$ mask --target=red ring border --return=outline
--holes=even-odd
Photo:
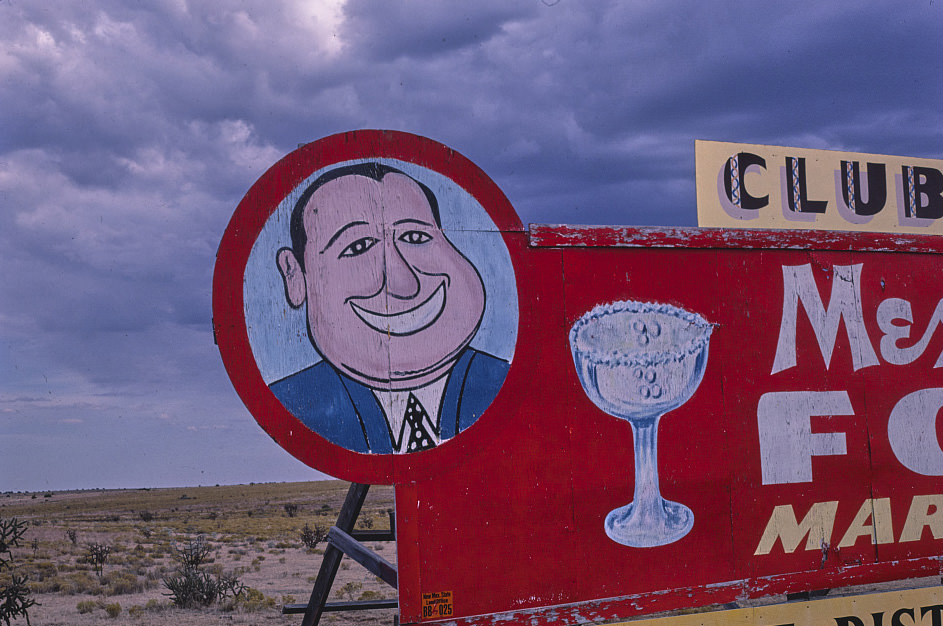
[[[437,471],[453,465],[466,455],[469,448],[482,444],[489,438],[488,417],[494,412],[489,409],[472,428],[440,447],[414,455],[389,455],[356,453],[330,442],[306,427],[277,400],[264,381],[253,356],[247,333],[243,297],[244,274],[253,245],[268,219],[287,195],[317,170],[350,160],[374,158],[394,159],[424,167],[447,177],[475,198],[502,233],[516,273],[519,294],[522,245],[513,241],[524,229],[513,207],[498,186],[477,166],[458,152],[434,140],[401,131],[381,130],[358,130],[332,135],[302,146],[287,155],[270,168],[253,184],[234,212],[220,242],[213,278],[213,329],[225,368],[236,391],[257,422],[281,447],[310,467],[342,479],[369,484],[389,484],[414,481],[431,476]]]

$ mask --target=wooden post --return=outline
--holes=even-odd
[[[391,514],[391,530],[353,530],[354,525],[358,519],[370,485],[352,483],[335,525],[329,530],[327,547],[308,603],[285,605],[282,610],[283,614],[305,613],[301,626],[316,626],[325,611],[344,611],[386,608],[397,608],[398,600],[375,600],[326,603],[342,558],[345,553],[393,587],[397,587],[397,568],[361,544],[362,540],[381,541],[395,541],[395,530]]]

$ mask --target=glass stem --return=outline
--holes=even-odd
[[[662,500],[660,493],[657,460],[657,436],[658,416],[630,423],[633,429],[634,443],[635,471],[634,506],[636,513],[644,518],[651,516],[659,517],[659,513],[663,516],[661,504]]]

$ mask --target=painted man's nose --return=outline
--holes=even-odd
[[[404,258],[395,245],[387,245],[385,259],[385,283],[387,293],[392,297],[400,299],[408,299],[414,297],[418,294],[420,286],[418,277],[413,269]]]

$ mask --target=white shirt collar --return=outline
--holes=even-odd
[[[400,449],[405,432],[404,419],[408,398],[411,393],[416,396],[428,415],[425,421],[426,428],[429,432],[435,444],[441,443],[438,426],[441,402],[448,376],[448,374],[422,387],[410,390],[392,391],[374,389],[372,390],[382,409],[389,425],[390,431],[393,435],[394,449]]]

